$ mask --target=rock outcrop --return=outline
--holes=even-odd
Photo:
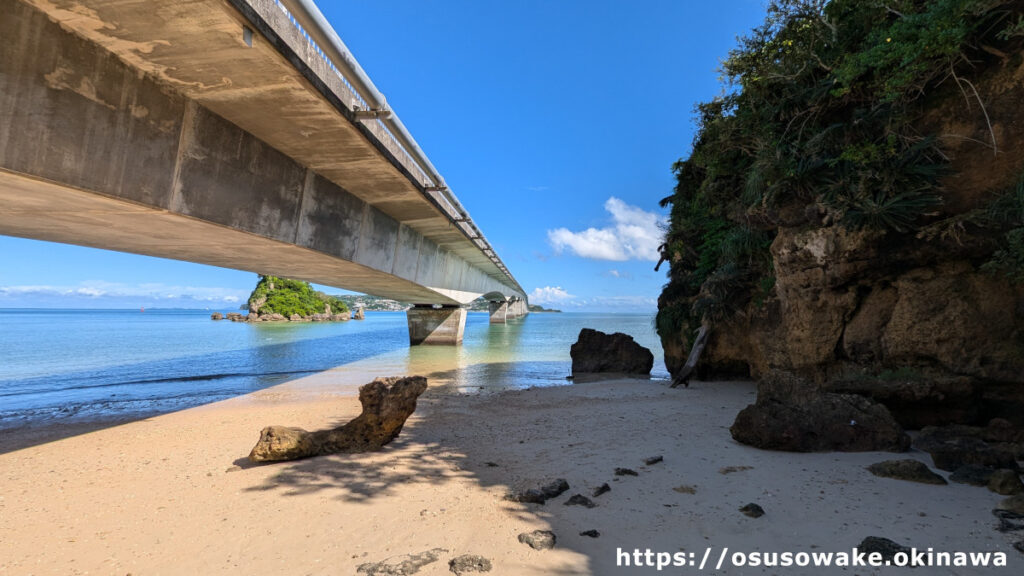
[[[823,392],[815,385],[783,373],[772,373],[759,384],[756,403],[748,406],[740,412],[730,430],[733,438],[742,443],[766,449],[800,452],[827,451],[905,451],[910,445],[910,438],[883,405],[858,395]]]
[[[605,373],[635,374],[648,375],[653,367],[653,355],[651,351],[635,342],[631,336],[620,333],[608,334],[584,327],[580,332],[577,342],[571,346],[572,374]]]
[[[290,460],[327,454],[364,452],[377,450],[395,439],[401,431],[407,418],[415,411],[417,398],[427,389],[427,379],[421,376],[380,378],[359,388],[359,398],[362,405],[362,413],[350,422],[338,428],[311,432],[298,428],[270,426],[263,429],[258,442],[249,455],[249,460],[253,462],[268,462]]]
[[[919,125],[932,134],[959,135],[943,142],[943,153],[951,160],[950,175],[943,180],[942,204],[920,221],[920,233],[864,229],[845,225],[811,199],[799,198],[757,227],[770,235],[771,277],[775,284],[743,304],[738,313],[715,324],[697,371],[704,377],[739,374],[757,379],[773,370],[791,371],[817,381],[835,383],[835,392],[864,394],[886,405],[901,424],[910,429],[955,423],[974,424],[999,416],[1024,427],[1024,285],[982,268],[1004,243],[1005,228],[979,226],[971,219],[992,209],[994,198],[1014,191],[1024,171],[1024,156],[1010,152],[1024,145],[1020,99],[1024,86],[1024,64],[1019,59],[974,66],[972,85],[985,101],[985,107],[966,106],[958,89],[944,84],[925,100]],[[662,333],[667,367],[675,374],[688,355],[690,334],[697,320]],[[687,307],[675,290],[667,289],[658,303],[661,308]],[[668,254],[684,267],[685,255]],[[978,142],[994,142],[1000,153],[986,146]],[[943,220],[949,227],[928,228]]]

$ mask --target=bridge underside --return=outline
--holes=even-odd
[[[480,294],[443,288],[430,288],[379,270],[304,247],[168,211],[103,196],[0,170],[0,231],[7,235],[94,247],[194,262],[305,280],[408,302],[458,305],[476,299]],[[415,249],[403,250],[396,245],[396,255],[375,254],[381,261],[394,260],[414,268],[419,255]],[[234,209],[230,206],[224,206],[226,213]],[[374,255],[369,254],[366,259],[373,261]]]
[[[521,287],[445,214],[389,148],[346,108],[338,95],[346,90],[270,1],[199,1],[146,3],[0,0],[0,151],[0,234],[90,246],[290,277],[419,304],[461,306],[484,294],[493,299],[525,298]],[[245,43],[247,25],[274,37]],[[151,30],[131,28],[150,21]],[[246,6],[244,16],[231,6]]]

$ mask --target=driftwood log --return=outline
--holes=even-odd
[[[263,429],[258,442],[249,454],[249,460],[256,463],[292,460],[327,454],[368,452],[378,450],[398,436],[406,420],[415,411],[417,398],[427,389],[427,379],[421,376],[378,378],[359,388],[359,399],[362,405],[362,414],[341,427],[311,432],[298,428],[279,426],[270,426]]]
[[[709,324],[704,323],[700,328],[695,339],[686,363],[680,371],[674,378],[671,387],[675,388],[681,385],[688,387],[688,383],[691,375],[698,363],[701,355],[706,345],[710,330]]]

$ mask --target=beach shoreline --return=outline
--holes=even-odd
[[[1021,561],[1010,536],[996,532],[991,510],[1001,497],[982,489],[963,485],[931,486],[871,476],[865,466],[899,456],[929,461],[924,453],[795,454],[757,450],[734,442],[727,431],[736,413],[755,398],[755,385],[749,382],[694,382],[689,389],[669,389],[667,381],[619,379],[476,395],[429,388],[399,438],[380,452],[253,466],[245,458],[265,425],[276,424],[314,429],[339,425],[360,412],[353,389],[330,390],[321,377],[313,387],[300,380],[219,402],[0,454],[1,574],[170,574],[175,573],[355,574],[358,566],[443,548],[418,574],[449,574],[447,561],[462,554],[480,554],[493,562],[495,574],[583,574],[660,573],[653,568],[619,568],[617,550],[702,551],[709,547],[739,551],[843,551],[869,536],[887,537],[904,545],[939,550],[1005,552],[1012,567]],[[557,478],[567,479],[571,489],[543,506],[506,501],[507,493],[541,485]],[[551,529],[559,538],[553,550],[536,551],[518,541],[518,534]],[[751,519],[737,510],[751,501],[765,508],[765,516]],[[595,508],[564,505],[577,492],[593,500]],[[750,567],[722,569],[720,574],[761,574]],[[896,568],[857,570],[862,574],[898,573]],[[988,574],[994,569],[968,568],[958,574]],[[632,468],[638,475],[616,476],[615,468]],[[606,482],[612,490],[597,497],[592,492]],[[643,460],[656,455],[665,460],[647,466]],[[597,529],[599,538],[579,535]]]

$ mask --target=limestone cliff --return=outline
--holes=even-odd
[[[759,377],[773,370],[793,371],[828,388],[864,393],[887,404],[904,426],[981,421],[1000,415],[1024,425],[1024,286],[1019,243],[1024,217],[1024,65],[1019,38],[1021,3],[939,2],[959,11],[958,19],[984,18],[990,28],[965,32],[944,74],[933,61],[934,70],[913,81],[918,93],[887,100],[851,82],[860,101],[837,89],[814,102],[798,101],[795,112],[757,90],[763,88],[743,75],[754,73],[740,49],[725,66],[749,94],[737,98],[727,115],[705,118],[692,157],[676,165],[680,185],[666,203],[673,205],[673,219],[663,255],[671,264],[670,280],[659,301],[659,326],[670,371],[678,372],[686,358],[693,333],[702,323],[711,327],[710,338],[698,367],[698,374]],[[805,68],[819,68],[806,83],[842,83],[850,53],[829,56],[827,47],[786,32],[808,14],[784,13],[749,49],[803,41],[815,48],[783,57],[812,60],[802,69],[794,62],[794,74],[807,75]],[[873,26],[891,26],[874,44],[865,39],[856,49],[870,52],[904,40],[909,14],[867,15],[851,2],[836,1],[817,12],[824,39],[840,37],[856,18],[875,18]],[[780,109],[779,128],[764,140],[777,146],[776,154],[793,153],[789,171],[762,176],[782,160],[761,157],[763,143],[726,148],[720,133],[728,125],[730,139],[739,140],[753,99]],[[812,114],[834,114],[822,129],[842,133],[833,155],[812,135],[793,136],[794,127]],[[893,116],[876,122],[899,136],[855,133],[861,117],[876,112]],[[904,169],[926,140],[934,151],[914,158],[915,168],[890,179],[879,173]],[[725,177],[720,162],[728,153],[738,175]],[[726,244],[732,237],[744,237],[745,253]],[[882,69],[858,78],[861,83],[877,82]],[[1006,19],[981,11],[998,5]],[[938,18],[911,1],[921,14]],[[728,184],[742,192],[721,192]],[[751,201],[750,189],[761,192]]]

